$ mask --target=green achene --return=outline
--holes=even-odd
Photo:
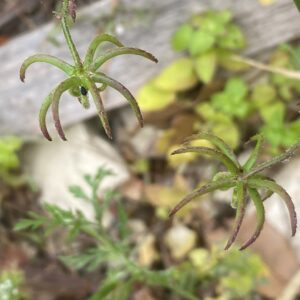
[[[67,140],[61,125],[59,114],[59,107],[60,99],[65,91],[69,91],[71,95],[77,97],[84,108],[89,108],[88,91],[92,96],[105,131],[108,137],[112,139],[112,134],[111,130],[100,93],[108,87],[112,87],[124,96],[130,104],[136,115],[142,128],[143,125],[143,118],[140,109],[136,100],[129,90],[119,82],[100,72],[98,70],[105,62],[117,56],[128,54],[139,55],[157,63],[157,59],[151,54],[141,49],[125,47],[117,38],[108,34],[103,34],[95,37],[89,46],[84,60],[81,60],[70,33],[67,19],[70,12],[74,21],[75,15],[74,1],[63,0],[63,4],[61,18],[61,24],[65,38],[74,61],[74,66],[56,57],[44,54],[40,54],[34,55],[26,59],[23,63],[20,70],[20,79],[24,82],[27,68],[32,64],[38,62],[42,62],[50,64],[61,70],[69,77],[63,81],[47,96],[40,109],[39,120],[41,130],[44,136],[50,141],[52,140],[46,125],[46,115],[51,105],[52,113],[56,129],[62,140]],[[104,42],[109,42],[116,46],[116,48],[109,50],[98,57],[95,56],[97,48]]]
[[[226,190],[233,188],[233,193],[232,206],[236,208],[236,217],[233,231],[225,247],[227,250],[234,242],[239,232],[245,213],[248,197],[252,199],[256,210],[257,220],[257,225],[253,234],[248,241],[241,246],[240,251],[251,245],[259,236],[264,224],[265,218],[265,212],[263,202],[274,193],[277,193],[284,201],[288,209],[290,217],[292,236],[296,234],[297,218],[294,205],[288,193],[272,179],[266,176],[260,174],[263,170],[288,159],[292,156],[299,146],[300,141],[289,149],[284,153],[262,164],[256,164],[262,145],[263,139],[262,135],[257,135],[251,139],[256,140],[256,145],[245,164],[241,165],[231,148],[220,138],[210,133],[199,133],[185,140],[183,147],[173,152],[172,155],[192,152],[211,157],[221,162],[226,168],[228,172],[221,172],[216,174],[212,180],[200,188],[189,194],[178,203],[170,212],[171,217],[191,201],[205,194],[218,190]],[[190,146],[191,142],[198,139],[208,140],[216,148],[202,147],[194,147]]]

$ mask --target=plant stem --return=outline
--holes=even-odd
[[[274,165],[289,159],[299,150],[300,146],[300,138],[298,141],[283,153],[280,155],[266,162],[261,164],[254,168],[250,171],[244,175],[242,179],[246,179],[255,174],[259,173],[265,169],[272,167]]]
[[[61,24],[64,35],[75,64],[78,67],[82,67],[82,63],[76,47],[74,43],[70,32],[67,17],[68,19],[68,11],[69,1],[71,0],[63,0],[62,9],[62,17]]]
[[[300,80],[300,72],[298,71],[294,71],[283,68],[282,68],[271,66],[268,65],[248,58],[242,57],[238,55],[233,55],[232,54],[231,59],[237,62],[243,63],[255,68],[265,71],[273,73],[282,75],[292,79],[295,79]]]

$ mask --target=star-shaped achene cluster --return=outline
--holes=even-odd
[[[143,124],[143,118],[137,102],[135,98],[127,88],[119,82],[103,73],[99,72],[99,68],[110,59],[122,55],[129,54],[141,56],[155,62],[159,61],[153,55],[141,49],[126,47],[114,36],[107,34],[103,34],[95,37],[89,46],[84,60],[81,60],[70,33],[68,25],[67,15],[63,15],[61,18],[62,29],[74,61],[74,66],[65,61],[53,56],[45,54],[40,54],[34,55],[26,59],[23,63],[20,70],[20,79],[24,82],[27,68],[34,63],[41,62],[50,64],[62,70],[68,77],[54,88],[46,98],[41,107],[39,115],[39,121],[41,130],[44,136],[50,141],[52,140],[47,128],[46,121],[46,116],[49,109],[52,108],[52,115],[56,129],[60,137],[64,140],[66,139],[60,120],[59,113],[59,105],[61,97],[65,91],[69,91],[71,95],[77,97],[84,108],[90,108],[88,93],[92,96],[104,129],[108,137],[112,139],[112,134],[108,119],[100,93],[104,91],[107,87],[112,87],[124,96],[130,104],[137,117],[142,128]],[[98,48],[103,42],[110,42],[116,47],[98,56],[96,52]],[[67,0],[64,3],[65,7],[63,11],[70,11],[70,5]],[[76,17],[73,12],[73,19]]]
[[[182,147],[171,154],[174,155],[191,152],[207,156],[210,156],[219,161],[226,167],[227,171],[217,173],[211,181],[189,194],[176,205],[169,214],[172,216],[191,201],[205,194],[218,190],[227,190],[233,188],[232,205],[236,210],[236,216],[233,231],[225,247],[226,250],[234,243],[239,231],[244,217],[248,199],[251,199],[256,209],[257,225],[253,234],[241,247],[240,251],[251,245],[259,236],[264,224],[265,218],[265,211],[263,202],[270,197],[273,193],[277,193],[283,200],[287,206],[290,217],[292,236],[296,234],[297,218],[294,205],[289,195],[286,190],[269,177],[259,174],[265,169],[290,158],[296,150],[299,145],[296,144],[281,155],[261,164],[256,164],[262,146],[263,138],[260,134],[252,138],[257,141],[254,149],[245,163],[241,165],[233,151],[223,140],[216,136],[209,133],[201,133],[186,139]],[[199,139],[208,140],[215,148],[203,147],[195,147],[191,146],[191,142]]]

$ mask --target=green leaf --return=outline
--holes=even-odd
[[[260,153],[262,147],[263,137],[262,135],[258,135],[250,139],[253,140],[257,140],[256,146],[255,147],[251,153],[248,159],[244,165],[243,168],[243,170],[247,171],[247,172],[251,170],[255,164],[258,158],[258,156]]]
[[[21,149],[23,142],[18,137],[8,136],[0,138],[0,171],[9,171],[18,168],[20,165],[20,161],[18,155],[17,156],[17,151]]]
[[[16,231],[31,230],[35,230],[40,227],[44,225],[44,218],[40,218],[38,219],[23,219],[21,220],[15,225],[14,230]]]
[[[220,37],[224,34],[226,27],[226,26],[230,21],[232,18],[232,14],[229,10],[225,10],[223,11],[209,11],[205,13],[204,12],[203,20],[201,24],[201,29],[210,33],[214,36]]]
[[[284,123],[285,111],[286,111],[285,106],[283,103],[278,101],[279,102],[272,103],[272,105],[264,107],[260,110],[260,114],[264,122],[270,125],[275,125],[272,127],[280,127],[280,125]]]
[[[76,270],[80,270],[84,269],[88,271],[88,272],[92,272],[98,268],[102,264],[107,261],[109,254],[104,249],[94,248],[89,248],[88,250],[77,255],[69,256],[61,256],[59,257],[62,262],[69,267]]]
[[[232,149],[236,149],[239,145],[240,141],[240,132],[238,127],[232,120],[228,119],[227,121],[214,123],[211,129],[214,134],[218,136],[222,136],[222,138]]]
[[[83,199],[87,200],[88,198],[88,197],[80,186],[74,185],[69,187],[69,192],[75,197],[81,199]]]
[[[215,110],[210,103],[203,103],[196,106],[196,111],[205,121],[205,130],[201,124],[200,124],[198,128],[199,130],[204,131],[202,130],[210,131],[217,136],[221,136],[224,141],[232,148],[235,149],[239,144],[240,138],[240,134],[239,129],[233,121],[231,117],[227,115],[222,112]]]
[[[246,41],[244,36],[240,28],[234,24],[230,24],[226,27],[226,31],[222,38],[218,39],[218,45],[222,48],[226,49],[233,50],[243,49],[246,45]]]
[[[189,47],[189,51],[192,56],[196,56],[204,53],[213,48],[213,47],[215,43],[215,37],[210,33],[200,29],[193,33],[191,41]]]
[[[193,87],[197,84],[198,80],[197,76],[194,69],[193,61],[188,58],[180,58],[167,67],[154,79],[153,84],[159,89],[164,91],[175,92],[185,91]]]
[[[171,43],[174,50],[176,51],[180,51],[184,50],[188,48],[194,31],[192,27],[193,26],[187,25],[189,24],[184,24],[178,28],[174,35],[173,35]]]
[[[227,83],[224,91],[213,95],[211,100],[214,108],[223,112],[230,116],[235,116],[240,118],[244,118],[248,114],[250,109],[250,105],[247,101],[245,97],[246,97],[248,92],[248,88],[246,84],[242,79],[238,78],[231,78]]]
[[[112,274],[104,279],[99,286],[98,290],[89,298],[87,299],[90,300],[102,300],[115,290],[118,286],[123,281],[126,274],[124,271],[120,271],[122,272],[117,272]]]
[[[294,144],[299,139],[300,127],[300,120],[296,120],[296,121],[289,123],[285,128],[285,133],[283,137],[282,144],[286,147],[288,147]]]
[[[199,79],[205,83],[209,83],[213,78],[216,70],[217,64],[217,57],[216,52],[212,50],[199,56],[195,59],[195,69]]]
[[[251,99],[253,102],[255,106],[255,107],[260,108],[264,106],[268,105],[268,109],[269,107],[268,103],[269,104],[276,99],[276,89],[271,84],[267,83],[262,83],[255,85],[255,86],[252,92]]]
[[[176,100],[176,96],[175,92],[162,90],[154,85],[152,81],[144,86],[140,89],[137,96],[137,100],[142,111],[149,112],[160,110],[165,108],[175,101]]]

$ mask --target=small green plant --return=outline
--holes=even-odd
[[[119,82],[97,70],[106,62],[117,56],[128,54],[139,55],[157,63],[157,59],[151,54],[140,49],[125,47],[118,39],[113,36],[106,34],[98,36],[91,42],[84,60],[82,61],[73,40],[69,29],[68,20],[70,14],[74,22],[76,15],[76,6],[74,0],[63,0],[62,5],[62,12],[58,15],[61,20],[61,24],[65,39],[71,54],[74,61],[74,66],[56,57],[45,54],[40,54],[34,55],[26,59],[22,65],[20,71],[20,79],[24,81],[27,68],[32,64],[38,62],[42,62],[50,64],[62,70],[69,78],[61,82],[46,98],[40,110],[39,119],[41,131],[46,138],[50,141],[52,140],[46,125],[46,115],[51,105],[52,113],[56,129],[62,140],[67,140],[61,125],[59,114],[59,104],[61,96],[65,91],[69,91],[71,95],[77,97],[84,108],[89,108],[88,91],[92,96],[104,129],[108,137],[112,139],[112,133],[100,94],[103,91],[109,86],[113,88],[123,95],[128,100],[138,119],[141,126],[143,126],[143,118],[136,100],[127,88]],[[95,58],[96,51],[99,45],[104,42],[109,42],[118,47]]]
[[[204,288],[213,284],[216,286],[218,297],[204,297],[204,300],[223,300],[242,299],[249,300],[254,298],[253,292],[258,285],[263,284],[267,273],[266,267],[258,255],[250,252],[252,251],[241,252],[235,247],[232,248],[230,252],[225,253],[222,249],[220,245],[213,245],[212,249],[208,251],[207,249],[201,248],[197,248],[191,251],[189,255],[189,259],[198,277],[201,281]]]
[[[173,36],[172,41],[172,46],[175,51],[180,51],[187,50],[194,64],[195,71],[199,79],[204,83],[208,83],[213,79],[219,65],[227,69],[231,69],[235,67],[239,68],[243,65],[234,64],[230,63],[230,55],[236,51],[244,48],[246,44],[245,38],[240,28],[232,21],[233,17],[231,12],[227,10],[221,11],[215,11],[211,10],[204,13],[193,16],[188,22],[179,27]]]
[[[132,239],[127,223],[128,219],[126,213],[118,195],[114,191],[110,190],[106,191],[101,203],[99,203],[99,199],[97,193],[99,186],[106,177],[112,174],[109,170],[102,168],[93,176],[86,175],[84,178],[91,190],[90,194],[86,192],[79,186],[71,186],[69,190],[80,201],[84,201],[90,203],[93,208],[95,216],[95,221],[90,221],[85,218],[82,213],[59,208],[58,206],[47,204],[43,206],[48,215],[44,216],[35,212],[29,212],[29,218],[19,221],[15,228],[17,230],[35,231],[39,229],[44,229],[46,236],[59,228],[67,230],[67,240],[72,243],[80,235],[87,235],[94,241],[92,246],[72,255],[63,255],[59,258],[68,266],[77,270],[93,271],[104,265],[110,267],[95,294],[89,298],[90,300],[103,299],[127,299],[135,283],[139,282],[152,286],[158,286],[166,288],[181,296],[184,299],[196,300],[197,299],[186,287],[186,279],[189,274],[189,270],[183,270],[176,268],[172,268],[165,270],[150,270],[139,265],[135,260],[135,250],[131,243]],[[116,228],[113,228],[113,235],[103,224],[103,216],[112,206],[117,209],[116,222]]]
[[[4,181],[7,184],[13,186],[17,186],[25,183],[25,178],[15,173],[20,167],[20,160],[17,152],[19,151],[22,146],[23,142],[19,138],[10,136],[0,138],[0,180]]]
[[[24,300],[25,298],[25,294],[23,289],[24,281],[24,274],[17,270],[5,270],[7,271],[2,271],[0,274],[0,300]]]
[[[264,224],[265,218],[265,212],[263,202],[274,193],[277,193],[284,201],[288,209],[290,217],[292,236],[296,234],[297,218],[294,205],[288,193],[272,179],[266,176],[259,174],[264,170],[289,159],[300,146],[300,141],[290,148],[284,153],[266,162],[260,164],[256,164],[262,146],[263,138],[260,134],[252,139],[257,141],[256,145],[245,164],[241,165],[231,148],[221,139],[214,135],[207,133],[200,133],[189,138],[184,142],[183,147],[173,152],[173,155],[192,152],[207,156],[210,156],[224,164],[227,170],[226,172],[220,172],[215,175],[211,181],[188,195],[173,208],[169,215],[172,216],[188,203],[198,197],[216,190],[227,190],[233,187],[232,207],[236,209],[236,218],[233,232],[225,247],[226,250],[232,245],[237,236],[243,220],[247,203],[248,195],[252,200],[256,208],[257,220],[257,225],[254,233],[249,240],[244,243],[240,249],[243,250],[253,243],[259,236]],[[196,147],[190,146],[191,142],[198,139],[207,140],[217,149],[206,147]]]

